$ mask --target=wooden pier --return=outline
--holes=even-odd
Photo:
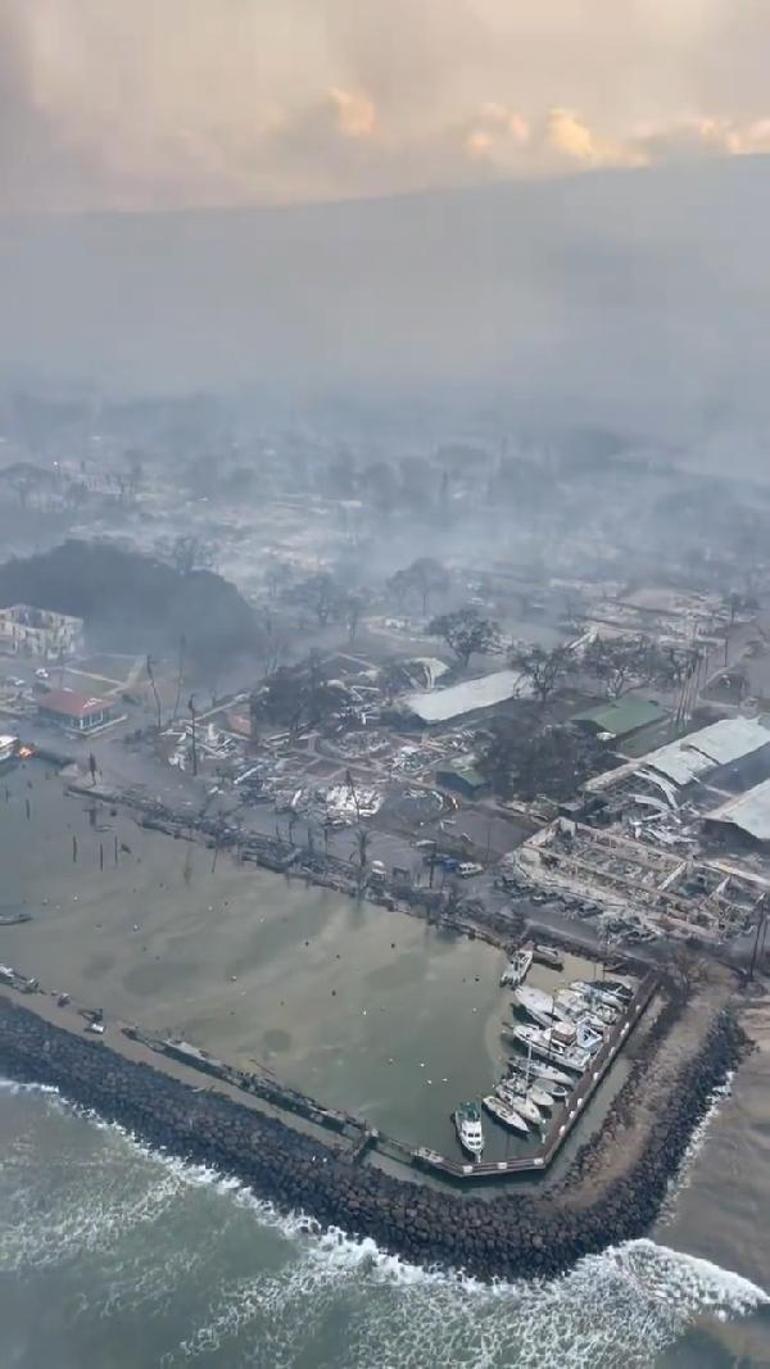
[[[544,1144],[530,1154],[506,1160],[487,1162],[459,1162],[448,1159],[429,1149],[421,1148],[412,1152],[412,1162],[416,1166],[462,1182],[504,1178],[516,1174],[544,1173],[554,1160],[649,1004],[659,984],[658,975],[649,971],[627,1008],[611,1029],[605,1042],[580,1079],[566,1103],[554,1110],[551,1127]]]

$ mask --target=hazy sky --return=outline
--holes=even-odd
[[[770,150],[770,96],[766,75],[770,17],[768,0],[0,0],[0,209],[144,208],[315,200],[481,182],[495,176],[552,174],[607,165],[645,166],[665,159]]]

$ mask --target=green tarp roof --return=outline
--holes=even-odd
[[[623,737],[643,727],[661,721],[666,715],[666,710],[654,700],[632,697],[629,697],[610,702],[574,715],[572,721],[580,724],[591,725],[599,732],[606,732],[615,737]]]

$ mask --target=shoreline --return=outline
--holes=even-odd
[[[660,1014],[600,1133],[586,1143],[557,1189],[540,1194],[519,1190],[497,1196],[494,1203],[400,1179],[344,1155],[325,1139],[299,1132],[279,1119],[251,1109],[238,1099],[198,1088],[174,1071],[128,1057],[104,1042],[92,1042],[0,994],[0,1066],[11,1079],[55,1086],[67,1100],[125,1128],[147,1144],[234,1177],[285,1212],[300,1211],[324,1227],[338,1226],[354,1237],[374,1239],[381,1248],[420,1264],[462,1270],[481,1279],[552,1276],[613,1243],[645,1235],[656,1216],[714,1091],[745,1054],[747,1040],[729,1007],[716,1011],[698,1048],[677,1070],[667,1109],[653,1119],[640,1145],[615,1175],[604,1172],[608,1146],[618,1151],[618,1133],[639,1104],[648,1058],[671,1032],[681,1009],[673,1003]]]

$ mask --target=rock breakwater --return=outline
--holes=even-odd
[[[235,1176],[285,1210],[301,1210],[323,1226],[338,1225],[352,1235],[371,1237],[383,1248],[424,1264],[456,1267],[482,1278],[553,1275],[608,1244],[642,1235],[654,1220],[694,1128],[707,1108],[711,1094],[742,1054],[746,1040],[729,1012],[720,1012],[699,1049],[681,1069],[677,1082],[648,1132],[643,1150],[625,1172],[581,1201],[579,1166],[558,1192],[503,1191],[491,1202],[397,1179],[370,1165],[355,1165],[338,1151],[221,1095],[197,1091],[160,1069],[125,1058],[118,1051],[51,1024],[33,1011],[0,998],[0,1068],[13,1078],[56,1086],[67,1099],[127,1128],[147,1143]]]

